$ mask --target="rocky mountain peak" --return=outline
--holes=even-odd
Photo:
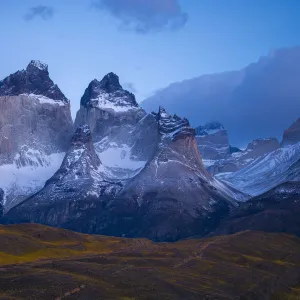
[[[123,89],[119,81],[119,77],[114,73],[111,72],[105,75],[101,81],[99,81],[96,79],[90,82],[81,99],[81,106],[87,107],[93,107],[101,109],[113,109],[117,111],[123,111],[127,109],[132,108],[138,107],[136,100],[134,95],[128,91]]]
[[[28,65],[26,69],[26,71],[31,73],[36,72],[47,72],[48,74],[48,65],[38,60],[32,60]]]
[[[271,148],[266,151],[269,152],[270,152],[279,148],[281,146],[276,138],[259,138],[254,140],[249,143],[246,149],[246,151],[258,150],[259,148]],[[262,153],[259,154],[262,155]],[[265,150],[267,149],[263,149]],[[265,154],[265,151],[264,152]]]
[[[25,70],[18,71],[10,75],[1,81],[0,82],[0,96],[11,96],[28,95],[41,96],[46,97],[52,100],[58,100],[63,102],[67,104],[69,101],[61,91],[57,85],[53,82],[49,76],[48,65],[36,60],[32,60],[28,65]]]
[[[103,77],[104,78],[100,81],[100,85],[103,90],[105,90],[109,93],[113,92],[117,90],[121,90],[122,88],[121,84],[120,86],[119,78],[115,73],[111,72],[109,73]]]
[[[206,166],[210,166],[215,160],[220,159],[224,159],[230,155],[230,148],[228,136],[227,131],[221,123],[215,121],[215,122],[206,123],[204,126],[199,126],[195,128],[196,134],[197,145]]]
[[[101,163],[99,157],[96,155],[92,139],[92,135],[91,130],[89,126],[85,124],[77,128],[71,140],[71,146],[66,156],[67,158],[67,165],[69,165],[71,161],[72,163],[77,162],[79,157],[83,158],[84,156],[86,161],[87,160],[91,167],[97,168],[100,164]]]
[[[169,116],[166,111],[162,106],[159,106],[158,116],[159,118],[168,117]]]
[[[195,129],[196,131],[196,135],[199,136],[205,136],[214,134],[220,131],[224,131],[225,129],[225,127],[220,123],[215,121],[213,122],[206,123],[204,126],[199,126]]]
[[[159,109],[158,113],[156,114],[156,118],[158,122],[159,127],[159,131],[162,135],[163,137],[167,137],[172,139],[170,140],[174,140],[180,137],[187,136],[195,136],[195,131],[194,129],[190,127],[189,121],[185,118],[181,118],[175,114],[176,115],[172,115],[168,114],[164,108],[160,106]]]
[[[70,180],[76,182],[79,178],[83,179],[90,178],[92,173],[100,167],[101,162],[95,151],[92,139],[91,131],[88,125],[84,125],[77,128],[72,138],[70,147],[66,154],[59,170],[55,173],[53,177],[47,181],[46,185],[52,184],[59,181]]]

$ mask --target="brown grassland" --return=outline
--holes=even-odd
[[[34,224],[23,224],[19,225],[0,226],[0,299],[41,299],[45,300],[80,299],[118,299],[122,300],[155,299],[252,299],[293,300],[300,299],[300,239],[291,235],[283,234],[246,231],[238,234],[202,239],[191,239],[173,243],[154,243],[145,239],[130,239],[81,234],[70,231]]]

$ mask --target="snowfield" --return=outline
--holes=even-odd
[[[40,160],[35,161],[39,163],[34,163],[31,165],[21,166],[17,163],[17,159],[13,164],[8,164],[0,166],[0,170],[1,178],[0,186],[4,191],[4,206],[8,200],[9,201],[8,205],[11,206],[10,203],[12,203],[21,197],[23,199],[27,197],[36,192],[43,187],[46,181],[53,176],[60,166],[64,157],[65,153],[55,153],[48,156],[43,156],[42,164]]]
[[[239,190],[252,196],[256,196],[265,192],[285,181],[299,180],[299,173],[292,171],[293,164],[300,160],[300,143],[297,144],[278,149],[264,156],[258,158],[244,168],[234,173],[221,173],[216,175],[216,177]]]

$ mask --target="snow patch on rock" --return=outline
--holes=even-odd
[[[55,153],[47,156],[43,156],[43,160],[38,160],[36,156],[29,154],[32,152],[28,149],[28,156],[36,159],[36,163],[31,165],[21,166],[18,162],[19,156],[17,155],[13,164],[9,164],[1,165],[0,168],[1,179],[0,186],[3,190],[5,194],[4,197],[4,206],[8,200],[10,202],[9,207],[13,206],[15,201],[18,201],[19,197],[25,198],[32,194],[33,194],[43,187],[45,183],[57,170],[59,168],[64,157],[64,153]]]

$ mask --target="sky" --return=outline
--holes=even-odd
[[[31,59],[40,60],[48,64],[51,78],[71,101],[72,113],[74,117],[79,107],[80,99],[89,82],[95,78],[100,79],[110,71],[119,75],[121,83],[127,89],[135,93],[139,102],[171,83],[204,74],[239,69],[257,60],[261,56],[268,54],[271,50],[300,44],[300,1],[294,0],[148,0],[0,0],[0,22],[1,36],[0,59],[0,79],[20,69],[24,69]]]

